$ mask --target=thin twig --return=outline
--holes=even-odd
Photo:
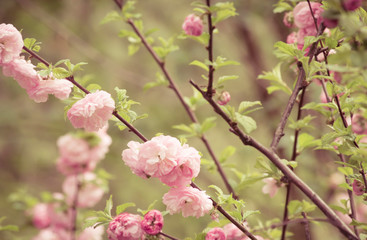
[[[79,175],[77,174],[76,173],[75,178],[76,182],[74,183],[76,184],[75,189],[73,201],[71,207],[70,205],[71,217],[71,221],[70,234],[70,238],[71,240],[75,240],[76,239],[77,223],[77,214],[78,198],[79,192],[82,184],[79,178]]]
[[[210,11],[207,13],[208,25],[209,39],[207,48],[208,52],[208,59],[210,63],[213,63],[213,32],[214,28],[212,25],[212,15]],[[206,94],[211,98],[213,95],[213,82],[214,80],[213,75],[215,68],[214,70],[213,64],[210,64],[209,66],[208,81],[208,85]],[[206,0],[207,7],[210,8],[210,0]]]
[[[302,212],[302,215],[303,217],[306,221],[303,222],[305,230],[305,232],[306,240],[311,240],[311,236],[310,227],[309,220],[308,222],[306,213]]]
[[[178,240],[178,239],[171,236],[162,232],[160,232],[159,235],[161,235],[169,239],[174,240]]]
[[[226,113],[211,99],[207,98],[205,93],[197,84],[190,80],[190,83],[202,94],[204,98],[212,107],[215,112],[225,120],[230,127],[230,131],[239,137],[242,143],[246,145],[250,146],[256,149],[267,157],[281,172],[303,192],[330,220],[334,226],[340,230],[342,234],[346,236],[349,239],[358,240],[358,238],[349,228],[322,199],[304,182],[287,166],[283,164],[279,156],[271,150],[265,147],[260,143],[248,135],[247,135],[241,130],[239,128],[236,123],[232,121]]]

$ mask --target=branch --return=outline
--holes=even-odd
[[[174,240],[179,240],[169,235],[162,232],[161,232],[157,235],[161,235],[169,239]]]
[[[358,240],[358,238],[349,228],[335,213],[320,197],[287,166],[283,164],[279,156],[270,149],[267,148],[251,137],[247,135],[241,130],[238,128],[237,123],[233,122],[212,99],[208,98],[203,90],[199,89],[201,88],[190,79],[190,82],[203,96],[212,107],[214,111],[224,119],[230,127],[230,131],[237,135],[243,144],[255,148],[269,159],[283,174],[303,192],[330,220],[333,225],[339,229],[342,234],[350,239],[354,240]]]
[[[207,48],[208,52],[208,59],[210,63],[213,63],[213,32],[214,28],[212,25],[212,16],[210,10],[207,14],[208,20],[208,24],[209,40]],[[212,64],[209,65],[208,81],[208,85],[206,93],[210,99],[213,95],[213,80],[214,82],[213,76],[214,70],[215,70]],[[206,0],[206,3],[209,9],[210,6],[210,0]]]
[[[301,62],[297,62],[297,66],[299,70],[297,81],[294,89],[290,97],[286,107],[282,115],[281,120],[275,132],[271,145],[271,150],[275,151],[277,147],[281,137],[284,136],[284,129],[288,118],[296,101],[299,92],[301,91],[305,84],[305,72],[304,70]]]
[[[70,234],[70,238],[71,240],[75,240],[76,238],[76,234],[77,228],[76,224],[77,218],[77,213],[78,197],[79,191],[81,187],[81,182],[77,173],[75,176],[76,182],[76,186],[73,201],[71,207],[70,205],[71,215],[71,221]]]

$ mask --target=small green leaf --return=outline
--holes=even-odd
[[[236,152],[236,148],[232,146],[227,146],[221,153],[219,157],[219,161],[222,163],[223,163]]]
[[[211,128],[215,126],[217,124],[215,123],[216,117],[208,117],[208,119],[207,117],[201,125],[201,129],[200,133],[203,133],[207,131]]]
[[[240,113],[236,112],[235,115],[235,121],[239,123],[245,130],[245,131],[248,135],[250,133],[257,128],[257,125],[254,119],[248,116],[241,115]]]
[[[112,195],[109,196],[111,197],[107,200],[106,201],[106,205],[104,211],[104,213],[110,216],[111,216],[111,211],[113,206]]]
[[[339,167],[337,168],[339,172],[340,172],[346,176],[353,175],[353,173],[354,173],[352,168],[348,167]]]
[[[112,11],[108,13],[107,14],[102,20],[101,19],[100,25],[106,24],[106,23],[119,20],[122,20],[122,16],[116,11]]]
[[[260,101],[252,101],[254,102],[248,101],[242,101],[239,106],[238,111],[240,113],[241,113],[247,109],[257,105],[261,105],[260,106],[262,105]]]
[[[135,203],[123,203],[125,204],[118,205],[116,208],[116,215],[118,215],[123,212],[129,207],[133,207],[136,206]]]
[[[204,63],[197,60],[192,61],[189,65],[194,65],[199,67],[207,71],[207,72],[209,71],[209,67],[205,64]]]

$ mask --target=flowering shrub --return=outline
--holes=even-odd
[[[128,54],[132,55],[142,48],[146,49],[160,70],[155,81],[145,84],[144,89],[167,85],[171,89],[191,121],[174,125],[173,129],[182,131],[182,135],[162,134],[152,130],[153,138],[146,138],[145,133],[156,123],[145,122],[147,126],[135,122],[146,117],[135,112],[134,105],[139,104],[127,97],[127,90],[116,87],[113,95],[79,75],[84,62],[73,64],[67,59],[51,63],[41,57],[40,44],[34,39],[26,38],[11,24],[0,24],[0,65],[3,75],[14,79],[35,103],[49,102],[49,94],[65,102],[64,115],[79,132],[64,134],[56,143],[59,153],[56,163],[58,169],[66,178],[62,185],[62,193],[43,193],[40,200],[21,192],[10,195],[10,200],[24,211],[39,232],[33,239],[91,239],[100,240],[105,233],[110,240],[135,239],[177,239],[167,233],[167,220],[163,231],[163,218],[167,213],[200,219],[201,233],[193,233],[195,239],[275,239],[286,240],[292,233],[298,238],[300,234],[287,226],[302,223],[306,239],[311,239],[313,222],[327,223],[335,236],[356,240],[365,239],[367,227],[363,200],[367,198],[366,157],[366,68],[365,63],[367,14],[361,1],[297,1],[279,0],[274,6],[274,12],[284,14],[279,21],[291,31],[285,42],[279,41],[274,44],[274,54],[280,62],[270,71],[265,71],[257,77],[268,81],[266,88],[270,96],[263,96],[257,101],[250,101],[246,94],[232,94],[227,85],[228,80],[242,79],[235,72],[234,67],[240,63],[222,56],[224,48],[215,41],[217,33],[225,32],[227,19],[239,16],[235,6],[243,4],[230,1],[210,1],[194,2],[192,12],[186,18],[181,29],[177,27],[175,36],[168,39],[151,35],[155,31],[144,28],[144,18],[136,9],[136,0],[121,1],[114,0],[119,11],[112,11],[102,20],[102,24],[115,21],[128,25],[129,30],[124,27],[118,35],[128,41]],[[153,208],[154,202],[145,211],[138,207],[137,214],[124,211],[129,207],[135,207],[136,203],[128,202],[116,206],[116,213],[112,214],[113,203],[111,194],[103,211],[86,212],[86,208],[94,208],[107,190],[107,180],[113,179],[108,173],[97,166],[106,155],[113,139],[106,134],[110,120],[121,131],[127,129],[126,139],[128,148],[121,151],[122,160],[132,173],[151,183],[143,196],[158,190],[153,183],[157,179],[169,189],[158,203],[166,207],[165,213]],[[187,65],[198,68],[199,74],[193,69],[186,77],[195,93],[185,98],[169,70],[168,54],[180,50],[176,42],[185,40],[197,43],[208,55],[203,58],[187,61]],[[238,141],[237,148],[246,145],[257,151],[261,156],[237,153],[240,162],[228,162],[228,158],[236,154],[236,147],[227,145],[217,157],[217,145],[228,144],[226,139],[207,132],[215,128],[220,118]],[[274,213],[258,215],[257,203],[268,196],[258,197],[259,188],[275,200],[285,192],[283,215],[273,217]],[[256,43],[244,23],[239,22],[237,29],[242,29],[254,71],[258,75],[260,64]],[[133,182],[124,181],[118,185],[125,197],[129,199]],[[265,146],[256,138],[262,135],[261,131],[271,131],[269,146]],[[180,114],[160,113],[159,119],[167,121]],[[285,98],[283,106],[274,107],[274,95]],[[14,225],[0,226],[0,230],[15,230]],[[317,164],[305,162],[304,158],[317,160]],[[218,173],[218,178],[207,175],[209,171]],[[251,169],[243,164],[253,159]],[[312,174],[313,183],[303,179]],[[252,208],[244,203],[252,198]],[[130,141],[130,135],[137,137],[139,141]],[[215,117],[206,111],[200,111],[205,106]],[[260,121],[258,114],[265,108]],[[175,58],[181,64],[186,60]],[[203,143],[200,149],[195,141]],[[208,141],[212,135],[216,142]],[[228,70],[231,75],[221,75]],[[258,84],[259,92],[265,90]],[[242,192],[250,187],[252,192]],[[238,101],[239,95],[246,100]],[[294,190],[303,194],[292,194]]]

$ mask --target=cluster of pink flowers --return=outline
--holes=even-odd
[[[221,228],[217,227],[211,229],[206,235],[206,240],[246,240],[250,239],[237,227],[234,224],[230,223]],[[257,234],[256,239],[260,240],[264,240],[265,239],[258,235]]]
[[[163,227],[163,217],[160,211],[156,210],[152,210],[145,214],[144,219],[139,215],[132,214],[124,212],[115,217],[109,224],[107,231],[108,237],[109,240],[139,240],[143,239],[147,235],[156,235],[160,233]]]
[[[42,78],[34,68],[36,67],[29,61],[27,61],[20,55],[23,47],[23,41],[21,33],[11,24],[4,24],[0,24],[0,65],[5,76],[14,78],[22,88],[26,90],[30,98],[39,103],[48,101],[48,95],[51,94],[62,100],[68,98],[72,90],[73,84],[69,81],[65,79],[56,79],[51,76],[47,78]]]
[[[108,120],[112,117],[113,112],[115,108],[115,103],[110,94],[104,91],[95,91],[97,92],[87,94],[84,98],[75,103],[68,111],[67,115],[70,121],[75,128],[83,128],[87,131],[97,131],[104,127],[108,124]]]
[[[59,150],[60,156],[57,161],[57,166],[59,171],[65,175],[72,175],[80,173],[93,171],[100,160],[104,158],[112,141],[111,137],[107,133],[107,126],[98,132],[78,135],[74,134],[67,134],[62,136],[58,139],[57,143]],[[90,141],[92,137],[98,144],[93,145]]]
[[[56,203],[39,203],[34,206],[31,212],[33,225],[41,231],[31,240],[66,240],[71,239],[70,231],[72,226],[70,225],[71,213],[70,209],[65,210],[61,207],[60,203],[54,202]],[[87,228],[80,233],[77,240],[88,240],[92,239],[97,240],[101,240],[104,232],[104,227],[99,227],[95,229],[93,228]],[[61,200],[62,200],[60,194],[53,194]]]
[[[304,44],[304,38],[307,36],[316,36],[317,32],[313,18],[307,1],[302,1],[297,4],[293,10],[292,14],[289,13],[285,15],[283,21],[287,27],[294,27],[298,28],[298,32],[292,32],[287,38],[287,43],[291,44],[296,43],[299,49],[302,49]],[[322,16],[323,9],[321,8],[322,4],[315,2],[311,2],[310,4],[314,16],[317,22],[318,27],[323,20]],[[290,20],[293,14],[293,22]]]
[[[202,34],[203,30],[203,24],[201,18],[195,15],[195,14],[191,14],[186,17],[182,26],[182,28],[187,35],[195,36],[199,36]]]
[[[132,141],[128,143],[128,148],[122,152],[122,158],[126,165],[129,166],[133,173],[143,178],[153,177],[158,178],[165,184],[173,188],[163,197],[163,203],[167,205],[167,210],[172,214],[182,211],[183,217],[192,216],[199,217],[209,212],[212,208],[212,202],[205,192],[186,186],[191,183],[191,179],[198,176],[200,169],[200,155],[197,150],[185,144],[183,147],[178,139],[168,136],[161,135],[153,138],[145,143],[140,143]]]

